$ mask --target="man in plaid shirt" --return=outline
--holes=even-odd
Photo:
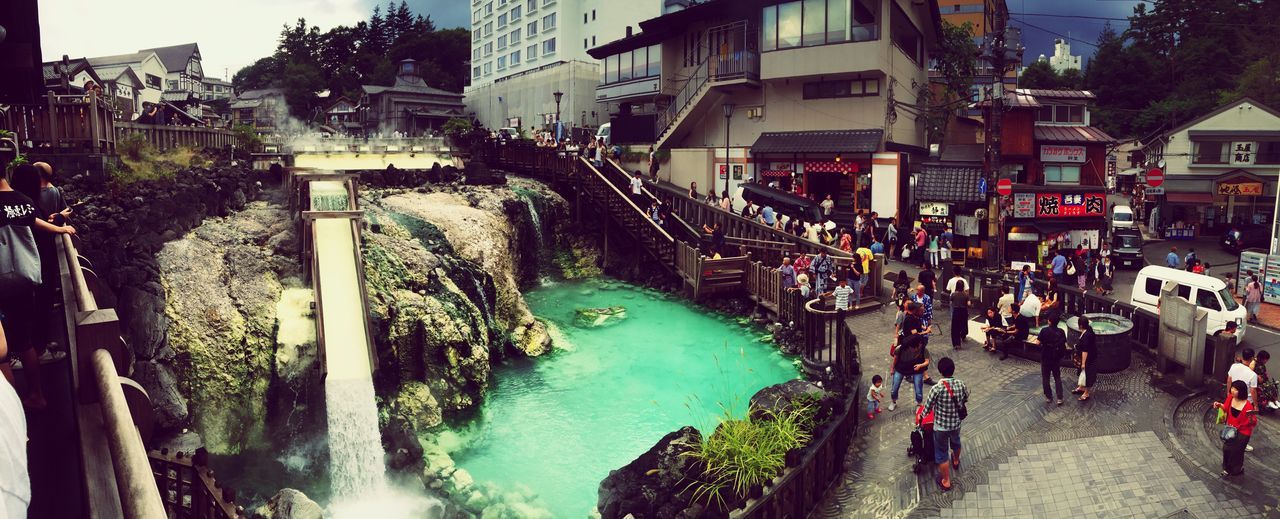
[[[951,490],[950,469],[959,469],[961,444],[960,437],[960,428],[962,420],[960,409],[966,406],[969,395],[963,382],[953,377],[955,366],[954,361],[948,357],[943,357],[938,363],[938,370],[943,377],[930,391],[923,402],[923,412],[925,416],[932,412],[934,417],[935,462],[939,464],[939,486],[944,492]]]

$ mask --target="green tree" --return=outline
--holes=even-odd
[[[927,100],[928,106],[922,108],[925,115],[929,142],[941,142],[945,135],[948,124],[958,107],[969,102],[974,79],[977,72],[979,50],[973,39],[973,25],[968,22],[958,26],[943,20],[943,35],[933,55],[935,67],[941,80],[922,88],[917,98]]]
[[[1036,89],[1055,89],[1060,87],[1061,80],[1057,72],[1052,69],[1047,61],[1040,61],[1038,60],[1025,67],[1018,79],[1018,86],[1021,88]]]
[[[1062,89],[1075,90],[1079,90],[1083,89],[1084,80],[1082,72],[1077,69],[1067,69],[1058,75],[1058,84],[1057,88]]]
[[[259,59],[252,64],[241,69],[233,75],[231,80],[237,92],[243,92],[249,90],[267,88],[275,85],[279,78],[282,70],[282,65],[274,55]]]
[[[315,65],[304,63],[290,63],[285,67],[282,85],[284,90],[283,94],[291,114],[300,119],[307,120],[313,119],[313,110],[316,99],[315,93],[324,88],[323,76]]]

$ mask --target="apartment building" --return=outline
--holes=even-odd
[[[912,107],[921,101],[919,87],[927,84],[929,51],[941,33],[936,0],[710,0],[639,24],[640,32],[591,50],[591,55],[604,61],[597,98],[612,108],[612,133],[620,143],[653,144],[671,152],[670,164],[662,168],[662,179],[684,187],[695,181],[701,191],[734,192],[740,183],[759,182],[818,200],[831,196],[842,213],[868,209],[888,218],[907,206],[911,163],[926,157],[924,121]]]
[[[576,126],[593,126],[608,121],[594,101],[594,90],[599,78],[598,63],[586,53],[592,47],[626,36],[637,21],[660,15],[667,9],[680,9],[688,0],[640,0],[624,3],[606,0],[472,0],[472,48],[470,85],[465,92],[466,109],[487,127],[546,127],[554,121],[557,113],[556,91],[562,94],[559,105],[561,120]]]

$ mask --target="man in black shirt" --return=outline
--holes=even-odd
[[[997,348],[1002,353],[1000,360],[1005,360],[1008,356],[1008,352],[1011,347],[1020,347],[1027,338],[1029,334],[1029,329],[1030,323],[1026,316],[1022,315],[1018,304],[1014,303],[1010,307],[1013,316],[1012,323],[1006,330],[1006,335],[996,340]]]
[[[901,334],[898,341],[898,346],[893,355],[893,370],[890,411],[895,410],[899,387],[905,379],[910,379],[913,386],[916,403],[920,404],[923,400],[923,377],[929,363],[929,357],[925,344],[925,330],[922,317],[923,309],[918,303],[909,303],[901,328]]]
[[[934,296],[936,285],[936,281],[937,277],[935,272],[926,264],[924,271],[923,269],[918,276],[920,284],[924,285],[925,293],[932,299],[936,296]]]
[[[1032,340],[1040,346],[1040,358],[1043,390],[1047,402],[1052,402],[1054,394],[1050,390],[1049,379],[1051,375],[1054,381],[1058,406],[1063,404],[1061,375],[1059,362],[1066,346],[1066,336],[1062,329],[1058,327],[1060,319],[1057,313],[1053,312],[1048,317],[1048,325],[1040,331],[1037,339]]]

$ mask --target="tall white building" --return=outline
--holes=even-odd
[[[472,0],[472,47],[470,85],[466,90],[464,99],[468,112],[473,114],[488,128],[519,126],[525,128],[542,127],[554,120],[557,108],[553,93],[561,91],[560,119],[575,126],[594,126],[607,121],[607,116],[595,101],[595,89],[601,76],[598,62],[587,54],[588,49],[625,37],[643,20],[656,17],[669,10],[682,8],[688,0],[636,0],[625,2],[614,0]]]
[[[1061,73],[1070,69],[1081,70],[1081,57],[1072,55],[1070,51],[1070,44],[1062,38],[1055,39],[1055,47],[1054,54],[1048,60],[1050,65],[1056,72]]]

